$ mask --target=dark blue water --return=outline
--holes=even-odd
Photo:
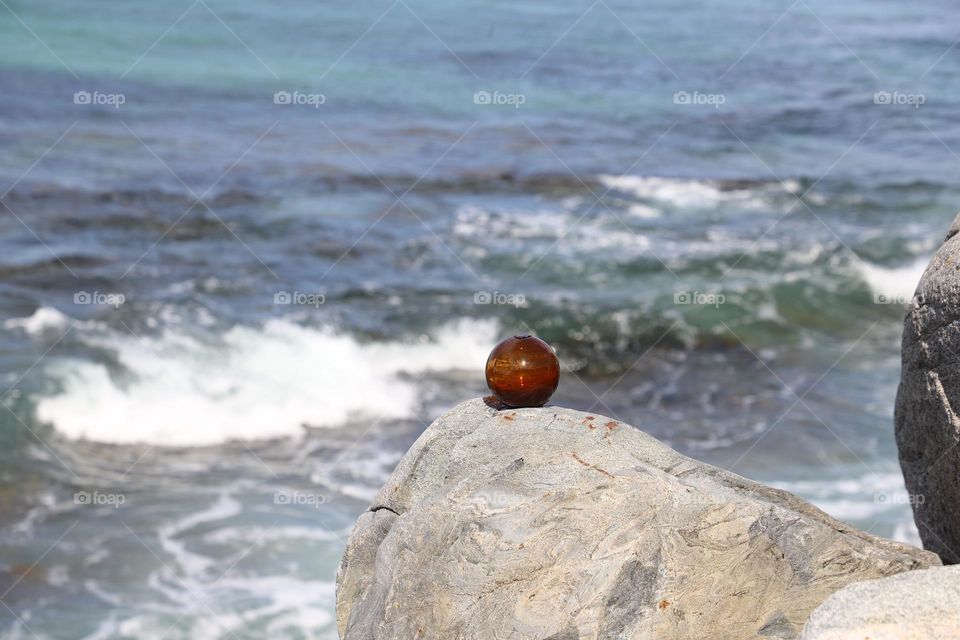
[[[333,573],[353,521],[424,426],[452,404],[483,393],[482,364],[499,338],[529,329],[555,345],[566,369],[555,403],[619,417],[692,456],[800,493],[834,515],[880,535],[916,540],[896,460],[891,418],[904,305],[956,210],[960,131],[953,116],[960,51],[948,3],[829,2],[543,3],[364,2],[347,6],[297,2],[8,2],[0,11],[0,368],[4,392],[0,414],[0,612],[0,633],[9,638],[335,638]]]

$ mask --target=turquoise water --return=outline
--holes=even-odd
[[[381,2],[323,6],[307,3],[9,2],[0,14],[0,298],[4,312],[0,332],[0,595],[0,635],[12,638],[334,638],[334,572],[352,523],[426,424],[454,403],[483,393],[482,364],[496,340],[529,329],[555,344],[566,369],[555,403],[619,417],[699,459],[796,491],[837,517],[880,535],[915,541],[891,434],[903,307],[956,210],[960,133],[952,114],[959,54],[947,4],[783,2],[523,3]],[[75,104],[78,93],[100,104]]]

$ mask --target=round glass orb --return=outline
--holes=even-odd
[[[491,352],[486,363],[486,381],[488,386],[498,400],[505,405],[516,408],[527,407],[539,407],[546,403],[558,386],[560,370],[559,361],[553,349],[545,342],[530,335],[518,335],[503,340]]]

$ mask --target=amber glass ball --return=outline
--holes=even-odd
[[[510,407],[539,407],[546,403],[558,386],[560,372],[559,361],[553,349],[545,342],[531,335],[518,335],[503,340],[491,352],[486,363],[486,381],[489,388],[500,402]]]

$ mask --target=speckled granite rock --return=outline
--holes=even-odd
[[[852,584],[834,594],[815,610],[805,627],[801,640],[930,640],[960,640],[960,565],[909,572],[886,578]]]
[[[337,576],[337,624],[343,640],[482,639],[684,639],[796,638],[811,611],[833,592],[854,581],[876,578],[937,564],[934,554],[862,533],[831,518],[799,498],[682,456],[640,430],[607,418],[556,407],[497,411],[477,399],[461,404],[432,424],[411,448],[352,533]]]
[[[900,461],[907,488],[913,499],[914,518],[925,548],[937,552],[946,564],[960,563],[960,437],[960,419],[956,412],[960,407],[960,234],[960,215],[951,226],[945,241],[932,259],[918,286],[905,321],[902,345],[902,368],[895,413],[896,435]]]

